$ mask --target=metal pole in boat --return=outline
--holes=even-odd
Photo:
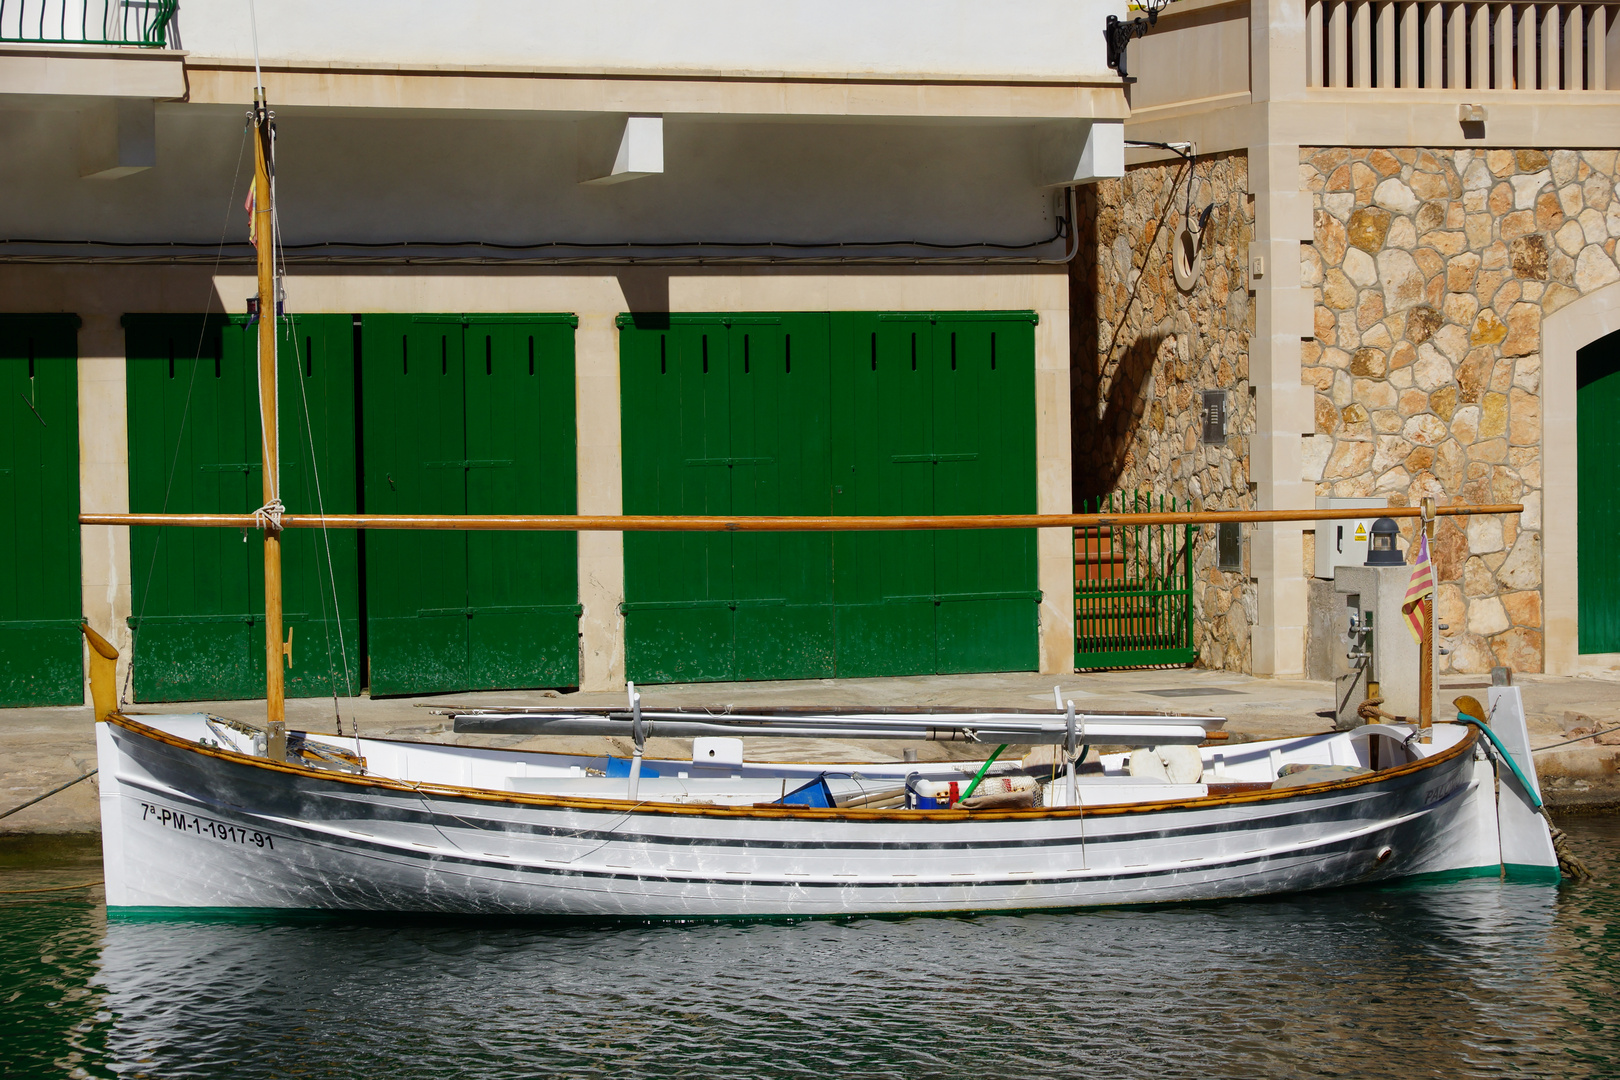
[[[631,801],[637,801],[645,740],[645,729],[640,710],[640,694],[636,691],[633,682],[627,683],[632,719],[633,754],[629,772],[627,798]]]
[[[282,576],[281,571],[278,432],[276,384],[276,308],[274,260],[274,230],[270,166],[273,159],[272,124],[262,84],[256,89],[253,115],[255,132],[254,223],[257,258],[258,369],[262,441],[263,512],[258,515],[264,534],[264,559],[268,756],[275,760],[286,760],[284,661],[290,651],[283,641]]]
[[[1432,742],[1433,707],[1436,645],[1435,637],[1434,592],[1432,588],[1420,601],[1423,633],[1420,669],[1419,712],[1420,742],[1427,743]],[[1421,499],[1421,527],[1432,554],[1435,514],[1435,501],[1431,496]]]
[[[1077,773],[1078,739],[1076,710],[1073,701],[1066,701],[1066,753],[1068,764],[1067,789],[1067,805],[1074,806],[1078,804],[1077,787]]]

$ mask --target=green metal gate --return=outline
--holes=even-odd
[[[365,510],[370,513],[571,514],[576,513],[574,315],[364,315],[362,321]],[[577,538],[571,533],[377,532],[365,537],[370,685],[374,695],[578,685]]]
[[[76,333],[79,321],[76,315],[0,315],[0,514],[0,707],[83,703],[83,645],[78,629],[81,609],[80,572],[77,363]]]
[[[1084,669],[1191,664],[1198,656],[1193,642],[1192,549],[1196,526],[1152,525],[1114,525],[1075,529],[1076,668]],[[1141,492],[1129,495],[1120,492],[1082,504],[1079,513],[1173,512],[1178,509],[1175,499],[1157,498]]]
[[[671,514],[907,514],[1032,512],[1035,508],[1033,314],[993,313],[929,314],[834,313],[620,316],[625,512]],[[789,678],[1033,669],[1039,660],[1034,532],[977,531],[964,533],[786,534],[628,534],[625,539],[627,672],[640,682]]]
[[[1620,502],[1614,495],[1620,488],[1620,427],[1615,422],[1620,413],[1620,334],[1611,334],[1577,352],[1578,614],[1579,653],[1620,653]]]
[[[240,316],[125,315],[131,508],[132,512],[249,513],[263,503],[257,372],[257,326]],[[132,528],[133,684],[137,701],[257,698],[264,694],[263,543],[259,532],[184,528]],[[349,315],[301,315],[281,323],[279,350],[280,438],[283,502],[292,513],[356,511],[353,321]],[[289,530],[283,537],[285,623],[293,637],[293,664],[286,674],[287,696],[318,696],[359,689],[357,541],[353,530]]]

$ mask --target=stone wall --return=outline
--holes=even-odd
[[[1248,347],[1254,318],[1246,277],[1247,249],[1254,233],[1245,154],[1200,157],[1191,168],[1181,161],[1131,167],[1122,180],[1103,182],[1078,191],[1078,252],[1071,268],[1072,400],[1075,506],[1113,492],[1161,494],[1198,509],[1251,508],[1247,447],[1256,415],[1248,378]],[[1250,628],[1255,620],[1255,593],[1248,573],[1219,571],[1214,527],[1197,534],[1194,547],[1195,643],[1205,666],[1250,671]],[[1177,288],[1171,253],[1188,208],[1189,170],[1193,218],[1211,208],[1200,238],[1204,266],[1189,292]],[[1202,390],[1227,390],[1229,438],[1221,445],[1202,444]]]
[[[1614,252],[1620,224],[1615,151],[1305,149],[1301,151],[1301,187],[1315,193],[1314,243],[1302,245],[1303,283],[1315,291],[1315,336],[1303,349],[1302,378],[1316,390],[1315,434],[1305,439],[1305,471],[1320,495],[1387,496],[1393,505],[1411,505],[1428,495],[1444,503],[1523,502],[1523,516],[1440,520],[1434,545],[1439,620],[1451,628],[1441,636],[1451,651],[1442,662],[1449,671],[1480,672],[1500,663],[1530,673],[1543,668],[1542,564],[1541,319],[1585,293],[1620,279]]]

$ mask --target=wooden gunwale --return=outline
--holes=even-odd
[[[961,515],[928,516],[759,516],[737,517],[645,515],[333,515],[283,514],[281,528],[436,530],[464,531],[789,532],[1060,528],[1344,520],[1369,517],[1368,509],[1313,509],[1095,514]],[[156,514],[81,513],[80,525],[121,526],[175,526],[256,529],[262,526],[251,514]],[[1521,513],[1522,503],[1439,507],[1435,513],[1441,517]],[[1417,518],[1423,513],[1419,507],[1378,507],[1378,517]]]
[[[309,778],[421,795],[428,794],[483,802],[584,810],[702,817],[901,822],[932,821],[1023,821],[1048,818],[1057,819],[1180,810],[1281,800],[1350,789],[1405,776],[1440,764],[1472,749],[1480,734],[1470,725],[1465,738],[1440,753],[1393,768],[1333,781],[1287,788],[1150,803],[998,811],[936,810],[890,810],[741,807],[696,806],[615,799],[556,796],[401,781],[390,778],[359,776],[305,767],[197,744],[114,712],[105,722],[165,745],[230,762]]]

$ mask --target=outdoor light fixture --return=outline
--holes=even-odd
[[[1134,78],[1127,73],[1125,61],[1127,45],[1134,39],[1144,36],[1150,28],[1156,25],[1158,13],[1166,7],[1169,0],[1138,0],[1133,6],[1147,13],[1147,19],[1139,17],[1125,23],[1113,14],[1107,17],[1105,28],[1108,51],[1107,62],[1109,67],[1114,70],[1127,82],[1135,82]]]
[[[1394,521],[1387,517],[1379,517],[1371,526],[1369,538],[1368,556],[1364,565],[1371,566],[1397,566],[1405,564],[1405,560],[1397,547],[1398,527]]]

